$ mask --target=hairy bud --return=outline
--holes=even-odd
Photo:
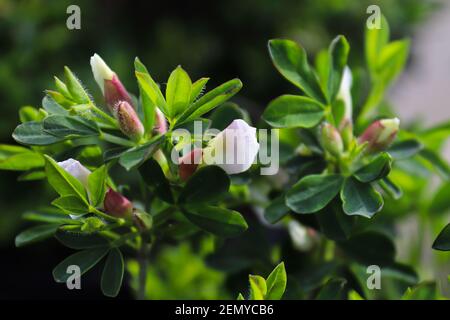
[[[130,138],[135,141],[139,141],[143,137],[145,130],[136,112],[130,104],[126,101],[122,101],[117,105],[116,110],[116,117],[119,123],[119,127],[124,134]]]
[[[324,123],[321,128],[321,132],[320,139],[322,147],[332,155],[336,157],[340,156],[344,149],[343,141],[339,132],[335,127],[328,123]]]

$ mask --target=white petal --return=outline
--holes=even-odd
[[[210,142],[205,150],[205,154],[213,154],[215,159],[214,164],[219,166],[229,174],[237,174],[245,171],[249,169],[254,161],[259,150],[259,144],[256,138],[256,128],[249,126],[245,121],[238,119],[232,122],[226,129],[221,132],[213,139]],[[207,163],[212,164],[211,162],[206,161]]]
[[[351,119],[352,117],[352,98],[351,94],[352,80],[352,76],[350,68],[347,66],[345,66],[344,71],[342,77],[341,83],[337,98],[343,101],[344,103],[345,108],[345,112],[344,119]]]
[[[67,160],[62,162],[59,162],[58,165],[64,169],[64,170],[77,179],[87,188],[88,184],[88,178],[91,173],[88,169],[83,166],[80,162],[71,158]]]
[[[103,94],[104,92],[104,81],[107,80],[111,80],[115,74],[98,54],[94,54],[90,59],[90,62],[92,70],[94,77],[102,92]]]

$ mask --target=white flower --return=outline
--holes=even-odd
[[[98,54],[94,54],[90,59],[90,62],[92,70],[94,77],[102,92],[104,95],[104,84],[105,80],[112,80],[115,74]]]
[[[80,162],[71,158],[67,160],[62,162],[59,162],[58,165],[62,168],[68,173],[77,179],[87,188],[88,184],[88,178],[91,173],[88,169],[83,166]]]
[[[352,74],[350,68],[347,66],[345,66],[341,81],[340,88],[338,93],[337,98],[343,101],[345,107],[344,120],[347,119],[352,119],[352,98],[351,94],[352,80]]]
[[[213,164],[220,167],[229,174],[237,174],[245,171],[249,169],[257,156],[259,149],[259,144],[256,137],[256,128],[249,126],[245,121],[238,119],[233,121],[230,125],[210,141],[204,151],[203,159],[206,164]]]

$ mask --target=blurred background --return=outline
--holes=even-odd
[[[272,66],[267,50],[267,40],[273,38],[290,38],[301,42],[311,56],[326,46],[338,34],[344,34],[351,45],[350,63],[352,67],[363,66],[363,39],[367,5],[378,4],[389,22],[393,39],[407,36],[412,38],[412,52],[405,75],[400,78],[392,92],[392,105],[410,123],[423,118],[429,124],[450,118],[448,99],[450,60],[450,7],[438,1],[412,0],[284,0],[170,1],[92,1],[0,0],[0,143],[13,143],[11,133],[19,121],[17,113],[19,107],[26,105],[39,106],[45,89],[53,87],[53,75],[61,76],[65,65],[69,65],[95,97],[99,98],[99,91],[91,74],[89,59],[93,53],[99,53],[119,75],[129,91],[137,93],[133,67],[134,57],[139,56],[156,80],[163,83],[173,68],[180,64],[195,80],[203,76],[211,76],[210,87],[238,76],[245,84],[236,101],[249,112],[255,121],[270,100],[283,93],[295,92],[295,88],[282,79]],[[47,204],[52,197],[44,182],[17,182],[18,173],[0,171],[0,298],[102,298],[95,271],[83,277],[83,291],[72,292],[53,282],[50,270],[70,252],[53,240],[22,249],[14,249],[14,237],[26,224],[20,220],[23,212],[41,204]],[[153,271],[164,270],[169,280],[171,273],[185,274],[189,278],[172,283],[155,278],[152,282],[154,286],[166,286],[173,296],[165,296],[162,288],[156,298],[230,298],[229,293],[221,289],[224,280],[222,274],[207,267],[188,245],[167,248]],[[77,4],[81,9],[81,30],[68,30],[66,26],[67,6]],[[199,295],[190,296],[183,285],[192,287],[195,283]],[[126,288],[120,293],[122,298],[131,298],[131,290]],[[411,258],[403,252],[405,260]],[[418,257],[418,262],[427,258]]]

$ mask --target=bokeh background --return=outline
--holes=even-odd
[[[273,68],[267,52],[267,40],[278,37],[294,39],[302,43],[311,55],[325,47],[336,34],[345,34],[351,45],[350,63],[352,67],[363,66],[363,39],[367,5],[378,4],[390,23],[393,38],[412,37],[412,51],[405,76],[401,77],[391,92],[393,106],[409,121],[424,119],[429,123],[450,118],[448,99],[450,56],[450,9],[444,2],[419,0],[298,0],[148,1],[102,0],[98,1],[0,0],[0,143],[13,143],[11,133],[18,122],[17,110],[24,105],[39,106],[45,89],[53,86],[53,75],[61,76],[64,65],[69,65],[95,97],[100,96],[90,71],[89,58],[94,52],[100,54],[117,73],[131,92],[137,92],[133,69],[133,58],[138,55],[158,82],[164,82],[173,68],[181,64],[194,79],[209,75],[211,87],[238,76],[245,85],[236,101],[256,120],[268,102],[281,93],[296,92]],[[74,292],[54,283],[51,274],[52,268],[70,253],[54,240],[21,249],[14,248],[14,237],[26,224],[20,219],[23,212],[40,204],[47,204],[52,197],[44,182],[17,182],[18,173],[0,171],[0,298],[102,298],[95,271],[83,278],[83,290]],[[206,267],[186,244],[166,250],[155,268],[165,270],[168,280],[189,262],[185,281],[195,288],[191,292],[204,292],[205,296],[191,296],[204,298],[231,297],[218,289],[223,281],[221,274]],[[182,286],[183,278],[173,283],[158,284],[157,276],[152,282],[156,286],[168,286],[173,296],[164,296],[163,289],[155,291],[162,293],[154,298],[190,298]],[[71,3],[81,7],[81,30],[68,30],[66,26],[67,8]],[[121,298],[131,298],[131,290],[126,287],[120,294]]]

